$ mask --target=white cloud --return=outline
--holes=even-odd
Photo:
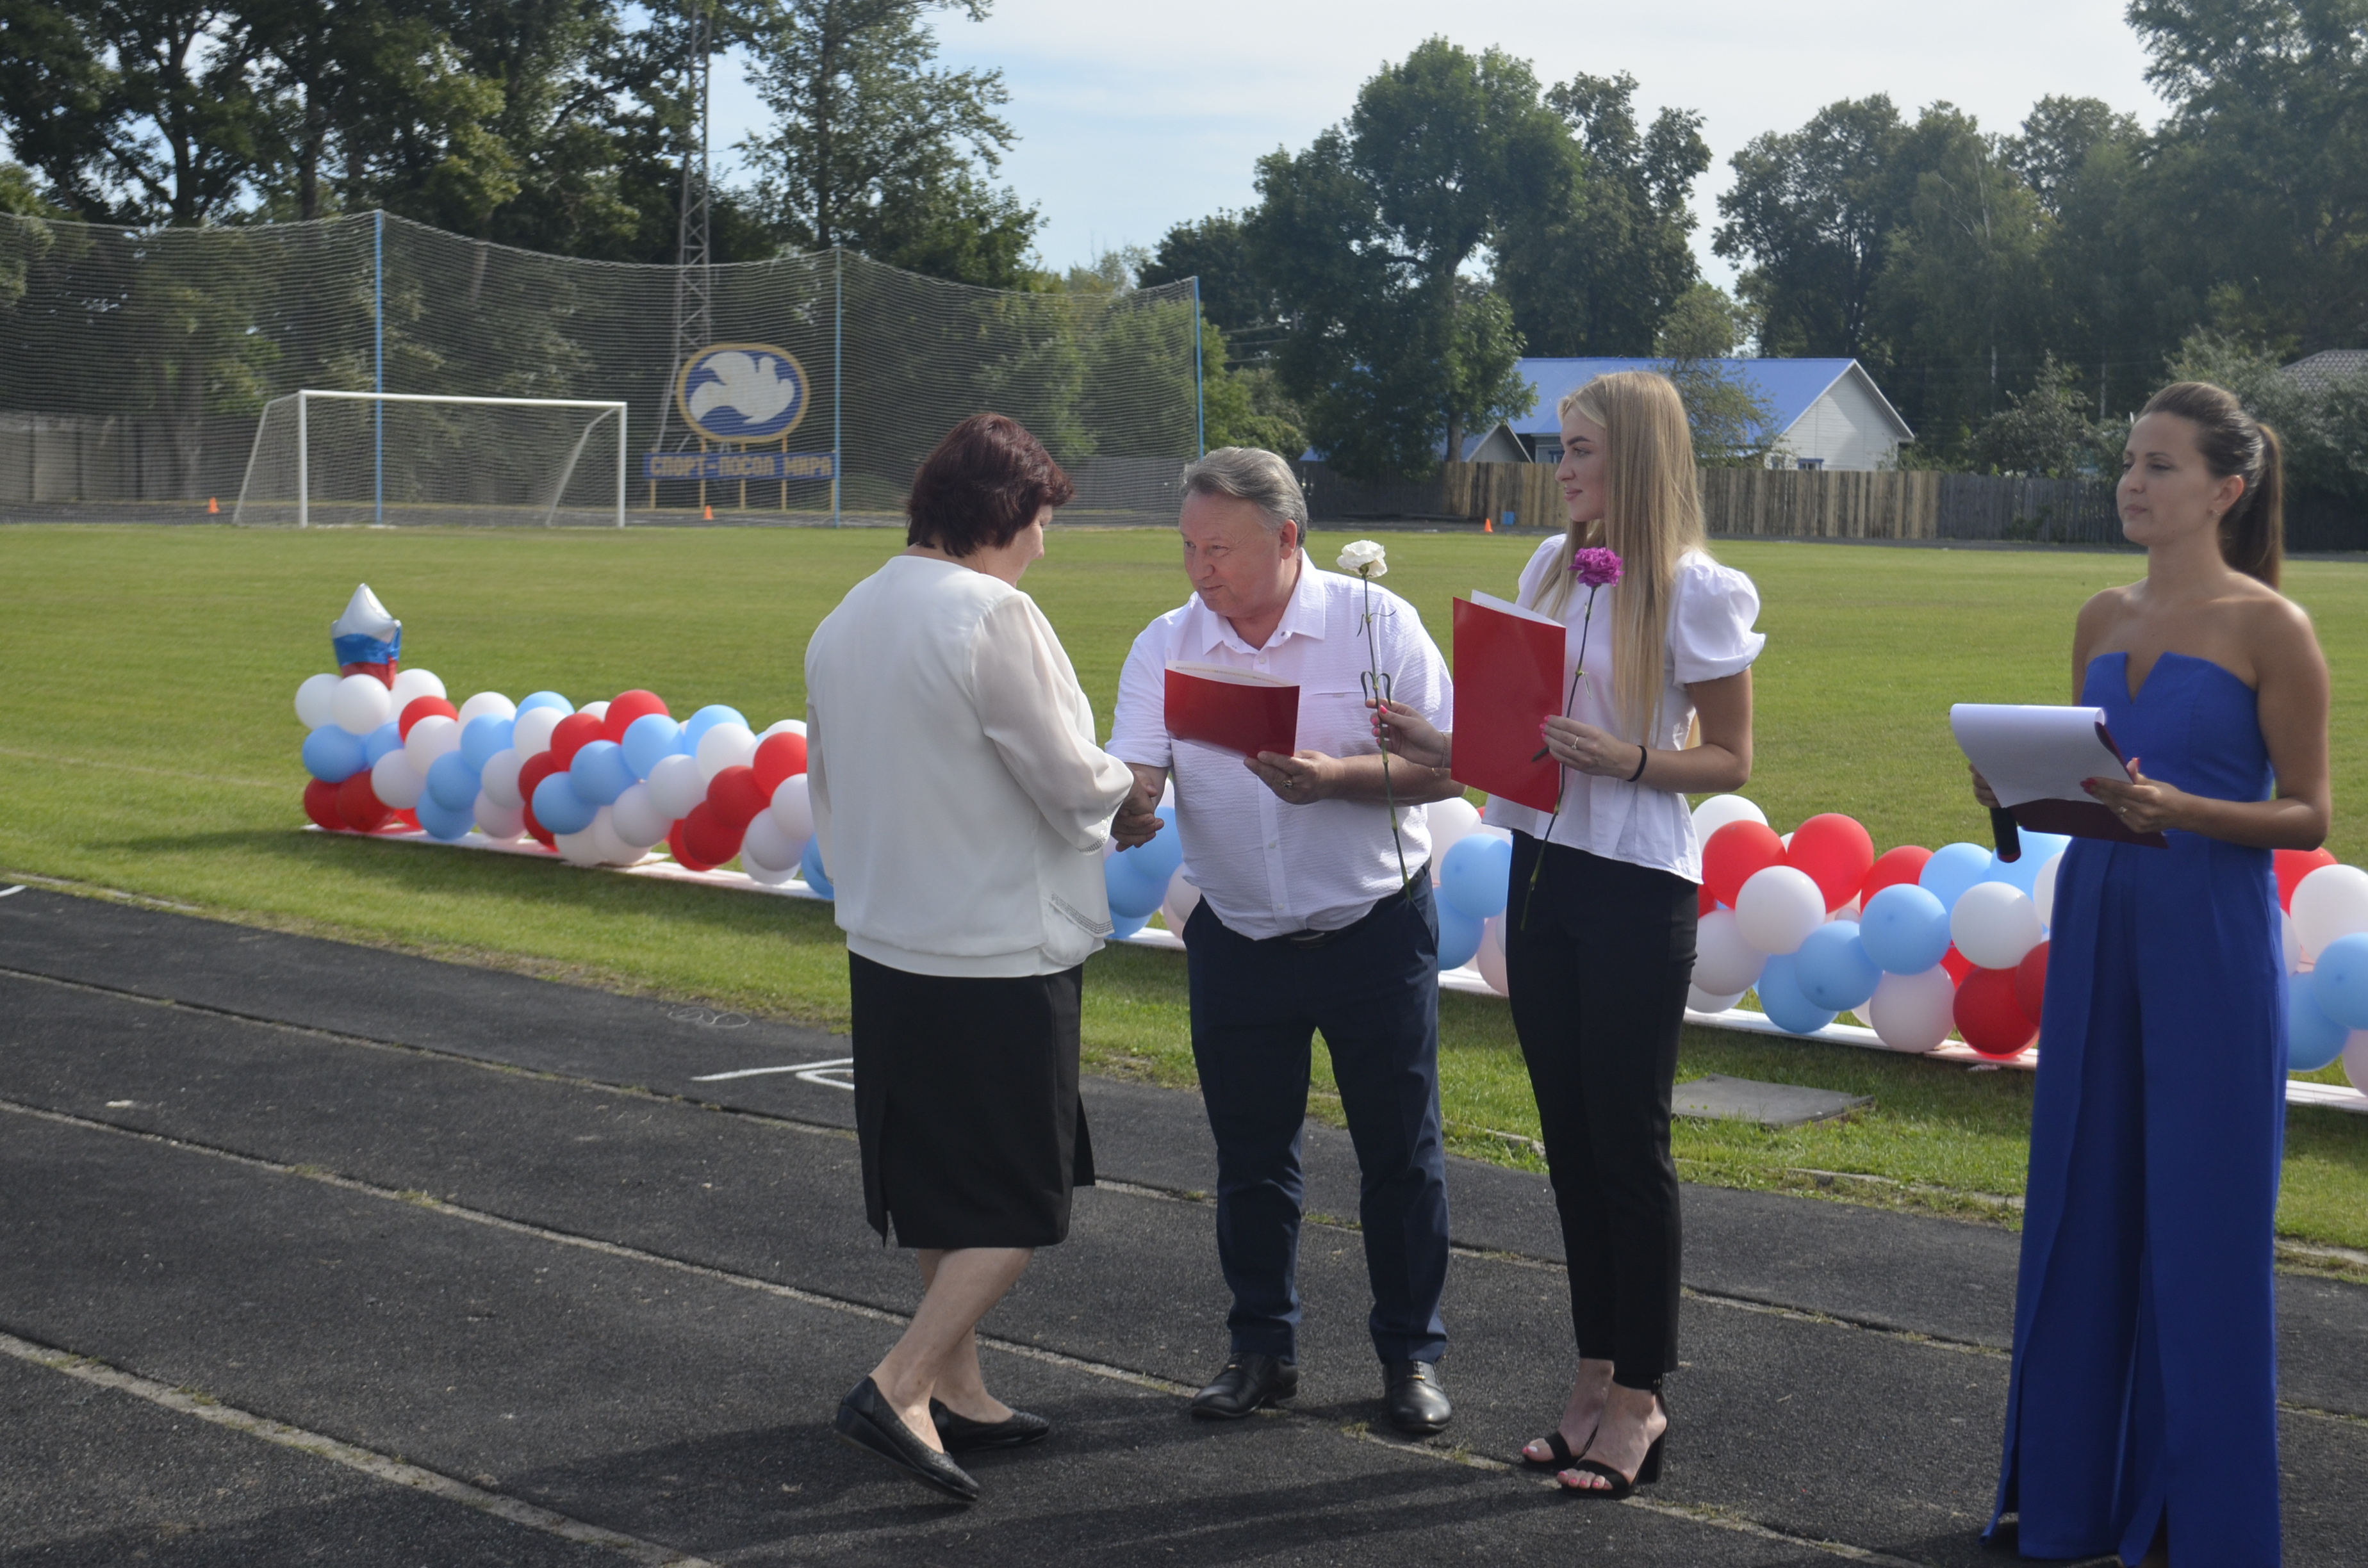
[[[1907,112],[1939,98],[1959,105],[1993,130],[2018,124],[2036,98],[2051,93],[2098,97],[2152,123],[2162,110],[2143,79],[2145,58],[2115,0],[1995,0],[1984,8],[1900,0],[1805,0],[1788,7],[1716,0],[1670,6],[1492,8],[1460,17],[1406,0],[1300,0],[1297,5],[1209,0],[1190,7],[1068,0],[1001,0],[986,22],[940,21],[941,57],[948,65],[1001,68],[1013,97],[1006,113],[1019,135],[1003,176],[1046,216],[1039,247],[1046,262],[1064,267],[1114,243],[1154,244],[1171,223],[1251,201],[1253,160],[1281,144],[1295,149],[1346,114],[1361,82],[1437,32],[1473,51],[1494,45],[1531,61],[1548,83],[1583,72],[1634,74],[1645,112],[1668,105],[1702,110],[1715,164],[1697,188],[1698,247],[1714,278],[1729,271],[1708,256],[1707,235],[1730,155],[1757,133],[1796,127],[1826,102],[1885,91]],[[718,71],[715,140],[720,150],[764,119],[753,90]]]

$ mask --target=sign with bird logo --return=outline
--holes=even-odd
[[[734,445],[779,439],[796,426],[808,410],[810,381],[797,358],[780,347],[765,344],[724,343],[711,345],[686,360],[677,381],[677,404],[688,426],[701,437],[719,443]]]

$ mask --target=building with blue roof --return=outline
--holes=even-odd
[[[1863,471],[1894,466],[1899,445],[1914,440],[1914,434],[1857,360],[1850,358],[1754,358],[1714,361],[1727,376],[1748,384],[1772,411],[1768,430],[1753,432],[1754,443],[1768,440],[1770,466]],[[1666,361],[1647,358],[1523,358],[1517,366],[1537,394],[1531,412],[1465,439],[1464,460],[1559,462],[1562,453],[1557,407],[1564,395],[1600,375],[1621,370],[1666,369]]]

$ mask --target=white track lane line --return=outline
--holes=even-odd
[[[854,1061],[852,1057],[814,1062],[807,1063],[745,1069],[695,1076],[690,1081],[696,1083],[710,1083],[782,1074],[793,1074],[805,1082],[852,1091],[853,1084],[839,1082],[824,1074],[850,1068]]]

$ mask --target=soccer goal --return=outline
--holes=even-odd
[[[296,525],[626,525],[627,415],[625,402],[302,390],[270,401],[258,424],[233,516],[234,523]]]

